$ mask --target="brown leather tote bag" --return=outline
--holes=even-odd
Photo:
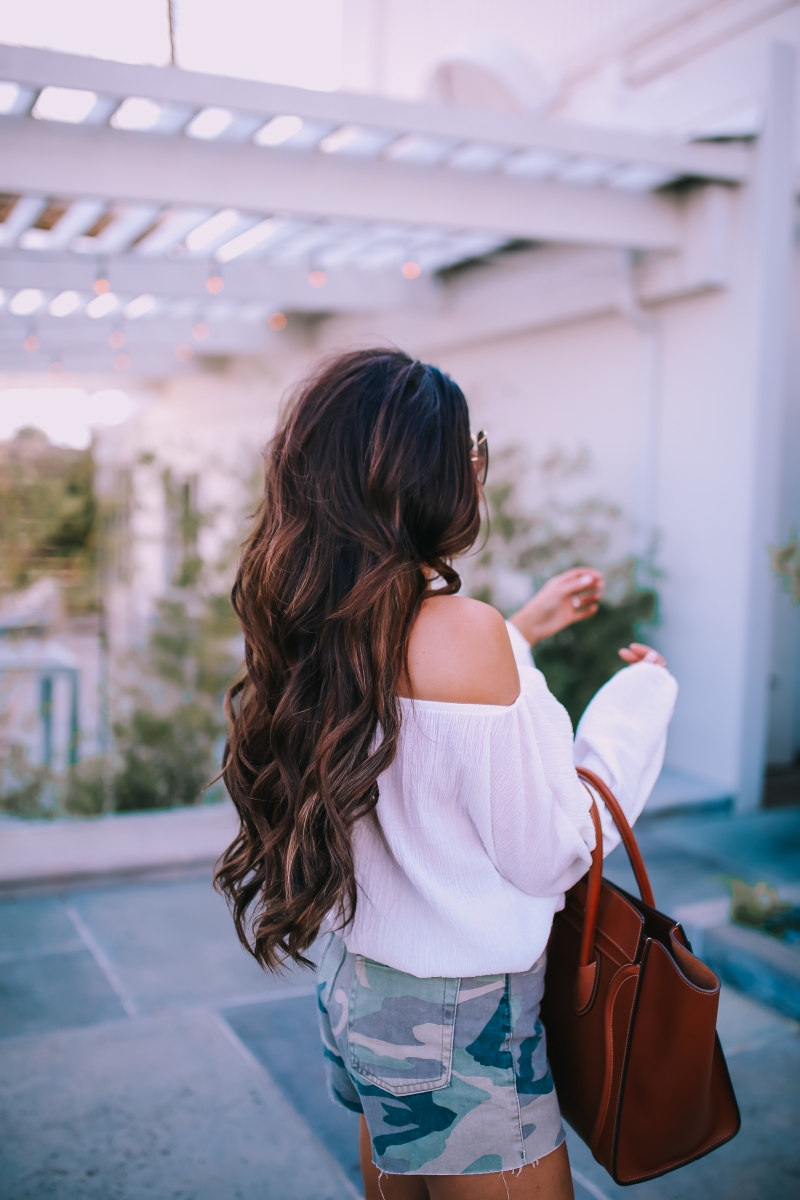
[[[578,775],[602,797],[622,836],[642,896],[639,900],[602,878],[602,833],[596,805],[591,810],[598,840],[588,875],[567,893],[565,909],[556,915],[550,942],[542,1014],[548,1042],[548,1055],[562,1114],[617,1184],[627,1185],[651,1179],[699,1158],[734,1137],[740,1128],[740,1114],[716,1030],[720,984],[714,973],[695,956],[680,925],[656,909],[642,857],[630,827],[614,795],[593,772],[578,767]]]

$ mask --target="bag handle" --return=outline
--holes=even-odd
[[[575,988],[575,1001],[578,1014],[588,1011],[592,1003],[597,984],[597,964],[594,948],[601,892],[603,864],[603,847],[602,828],[596,803],[592,797],[591,816],[595,830],[596,842],[588,877],[586,905]],[[577,773],[584,785],[589,785],[600,795],[615,822],[626,850],[643,902],[651,907],[655,907],[654,897],[642,856],[630,825],[618,801],[606,784],[592,771],[583,767],[576,767]]]

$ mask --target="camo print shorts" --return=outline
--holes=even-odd
[[[544,985],[545,955],[527,972],[468,978],[418,978],[349,952],[336,933],[329,936],[317,972],[318,1010],[331,1098],[352,1112],[364,1114],[371,1138],[375,1166],[393,1174],[470,1174],[513,1170],[546,1156],[562,1143],[564,1135],[555,1089],[547,1061],[545,1035],[538,1013]]]

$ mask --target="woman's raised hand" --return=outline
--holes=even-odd
[[[602,572],[591,568],[577,567],[553,577],[510,619],[531,645],[556,633],[574,623],[592,617],[597,611],[604,585]]]
[[[629,647],[620,649],[618,653],[627,663],[632,664],[640,662],[646,662],[665,667],[666,663],[665,658],[652,648],[640,643],[631,643]]]

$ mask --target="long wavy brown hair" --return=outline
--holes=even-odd
[[[239,833],[217,866],[216,883],[230,903],[239,939],[264,967],[276,971],[288,957],[302,963],[327,914],[345,925],[356,909],[356,885],[351,838],[353,823],[374,813],[380,777],[396,755],[401,722],[398,690],[406,676],[409,636],[427,589],[426,566],[442,578],[444,592],[457,592],[461,581],[450,560],[473,545],[480,527],[479,488],[472,468],[468,408],[461,390],[448,376],[395,350],[353,352],[327,361],[297,390],[266,453],[265,488],[253,529],[245,545],[231,598],[245,636],[245,673],[225,700],[230,727],[222,773],[241,820]]]

